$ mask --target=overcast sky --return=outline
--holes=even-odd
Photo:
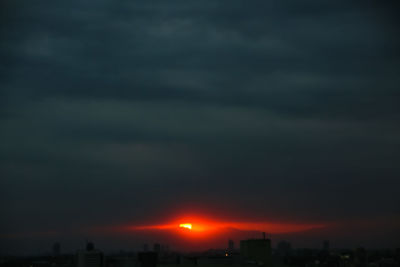
[[[237,220],[318,223],[353,224],[365,221],[365,245],[398,246],[400,204],[400,104],[400,55],[396,1],[326,1],[314,0],[292,1],[174,1],[37,1],[5,0],[0,5],[0,209],[0,244],[3,251],[20,251],[53,231],[66,233],[93,226],[160,221],[164,218],[190,211]],[[345,232],[338,246],[358,244],[352,229]],[[333,230],[326,238],[335,239]]]

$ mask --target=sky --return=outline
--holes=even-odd
[[[237,239],[257,236],[259,231],[271,232],[273,243],[281,239],[290,240],[295,246],[322,246],[322,240],[330,239],[332,247],[399,247],[400,226],[400,107],[400,57],[397,13],[399,5],[394,1],[276,1],[210,1],[108,1],[104,0],[40,1],[5,0],[0,3],[0,232],[0,253],[40,253],[51,249],[52,242],[61,241],[62,248],[77,249],[89,237],[102,249],[134,248],[159,240],[177,248],[198,242],[158,230],[139,231],[134,227],[163,225],[184,217],[229,224],[232,232],[220,238],[218,244],[225,244],[228,235]],[[239,227],[255,224],[293,226],[287,233],[266,229]]]

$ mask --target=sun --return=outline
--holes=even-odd
[[[192,228],[192,224],[188,223],[183,223],[185,224],[180,224],[179,227],[181,228],[185,228],[191,230]]]

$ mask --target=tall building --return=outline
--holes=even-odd
[[[284,257],[290,256],[292,252],[292,248],[290,243],[286,241],[280,241],[277,245],[277,251],[279,256]]]
[[[138,255],[138,260],[140,264],[140,267],[156,267],[158,262],[158,254],[155,252],[139,252]]]
[[[330,250],[330,244],[329,240],[324,240],[323,243],[323,250],[328,251]]]
[[[104,265],[104,255],[100,250],[96,250],[93,243],[88,242],[86,246],[86,250],[79,250],[77,253],[77,267],[103,267]]]
[[[257,264],[265,266],[271,266],[272,262],[270,261],[272,261],[271,256],[272,258],[271,245],[271,240],[265,238],[265,233],[263,239],[257,239],[241,240],[240,243],[240,253],[242,258],[247,261],[253,261],[257,262]]]
[[[357,267],[362,267],[367,266],[368,262],[367,253],[365,249],[361,247],[360,247],[356,249],[354,253],[354,266]]]
[[[155,243],[153,249],[154,252],[159,253],[161,252],[161,245],[159,243]]]
[[[57,242],[53,244],[53,249],[52,247],[53,255],[54,256],[56,257],[60,255],[61,251],[61,247],[60,243]]]
[[[233,240],[229,240],[228,243],[228,249],[231,253],[234,249],[234,241]]]

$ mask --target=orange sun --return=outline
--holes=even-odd
[[[188,223],[183,223],[185,224],[180,224],[179,227],[181,228],[185,228],[191,230],[192,228],[192,224]]]

